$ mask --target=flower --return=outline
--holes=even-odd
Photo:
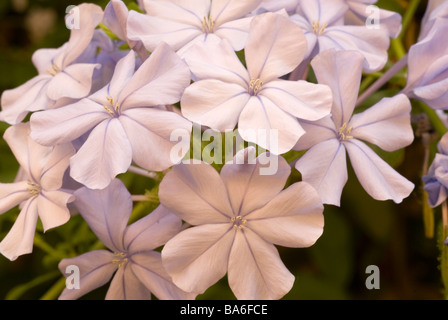
[[[307,247],[313,245],[323,232],[323,206],[315,190],[305,182],[298,182],[283,190],[291,169],[283,157],[278,157],[278,171],[271,175],[260,175],[260,170],[267,167],[267,153],[258,156],[255,163],[240,164],[236,162],[226,163],[219,174],[207,163],[182,163],[173,167],[166,175],[160,184],[159,193],[161,204],[193,226],[181,232],[166,243],[162,251],[162,261],[164,266],[176,285],[188,292],[202,293],[227,273],[230,287],[238,299],[279,299],[291,289],[295,278],[283,264],[274,244],[290,247]],[[240,152],[248,152],[247,148]]]
[[[196,81],[184,91],[181,101],[182,114],[188,119],[219,131],[232,130],[238,123],[238,130],[244,140],[258,144],[274,153],[284,153],[290,150],[304,133],[298,119],[304,119],[312,121],[320,119],[329,114],[331,105],[331,92],[328,87],[303,81],[289,81],[278,78],[294,70],[301,61],[306,50],[305,39],[300,29],[286,17],[275,13],[266,13],[255,17],[252,21],[249,36],[245,50],[246,69],[240,61],[230,45],[224,40],[218,44],[200,45],[191,48],[186,60]],[[271,139],[264,139],[263,132],[269,135],[273,131],[278,131],[278,140],[271,144]]]
[[[386,151],[394,151],[413,143],[413,132],[410,121],[411,106],[408,98],[403,94],[399,94],[391,98],[384,98],[378,103],[361,113],[352,115],[355,107],[362,72],[363,56],[355,51],[340,51],[330,50],[319,55],[311,62],[319,83],[327,84],[332,88],[334,99],[332,110],[332,115],[316,122],[303,122],[306,133],[296,146],[296,150],[308,150],[296,163],[296,169],[302,173],[303,180],[309,183],[316,188],[324,203],[339,205],[342,190],[347,180],[346,151],[359,181],[370,196],[377,200],[391,199],[398,203],[408,196],[415,186],[391,167],[361,140],[374,144]],[[350,72],[340,72],[349,68]]]
[[[232,0],[228,1],[204,0],[187,1],[181,0],[173,0],[157,1],[148,0],[143,1],[146,14],[130,11],[127,25],[128,39],[141,40],[147,50],[152,51],[162,41],[167,43],[182,56],[194,42],[215,42],[226,38],[237,52],[244,47],[247,36],[249,25],[252,17],[246,17],[259,5],[261,0],[250,0],[242,1]]]
[[[36,113],[31,116],[31,137],[41,144],[50,145],[73,141],[83,135],[88,134],[87,139],[70,162],[70,174],[72,178],[92,189],[101,189],[107,186],[116,175],[126,172],[132,161],[146,169],[156,171],[165,170],[182,158],[185,154],[175,156],[171,154],[171,148],[176,143],[170,140],[171,131],[178,128],[191,133],[192,124],[174,112],[169,112],[159,107],[177,102],[190,81],[190,72],[188,68],[167,44],[162,43],[135,72],[135,54],[132,50],[117,63],[111,82],[100,90],[76,103],[60,108]]]
[[[82,4],[78,6],[79,12],[79,28],[72,28],[69,41],[59,48],[55,49],[39,49],[33,55],[32,60],[39,74],[24,84],[14,89],[4,91],[1,97],[2,112],[0,112],[0,119],[10,124],[15,124],[21,122],[29,112],[50,109],[65,103],[85,97],[90,93],[94,70],[101,66],[96,63],[85,63],[77,60],[89,44],[93,37],[95,28],[101,21],[103,14],[101,7],[93,4]]]
[[[78,189],[75,193],[76,198],[75,205],[92,230],[109,250],[102,249],[88,252],[74,258],[63,259],[59,264],[60,271],[64,274],[68,266],[78,266],[80,273],[79,289],[73,289],[65,288],[59,297],[60,300],[76,299],[105,284],[113,277],[105,299],[122,300],[151,299],[151,292],[160,299],[193,299],[194,295],[185,293],[172,284],[162,265],[160,253],[154,250],[163,244],[181,229],[181,220],[161,206],[143,218],[128,226],[128,222],[132,209],[132,203],[131,196],[120,179],[114,179],[107,188],[100,190],[91,190],[85,187]]]
[[[29,124],[19,124],[9,127],[5,132],[4,137],[20,165],[20,171],[14,183],[0,183],[0,213],[4,213],[20,204],[21,210],[17,219],[9,232],[0,244],[0,252],[10,260],[15,260],[18,256],[32,252],[36,224],[39,216],[42,223],[44,231],[65,224],[71,216],[67,204],[74,200],[72,194],[61,190],[63,175],[69,165],[69,159],[74,153],[73,147],[69,144],[60,145],[55,147],[45,147],[38,144],[29,138]]]
[[[344,23],[344,17],[350,8],[345,0],[317,0],[313,1],[300,1],[298,8],[298,13],[291,16],[291,20],[301,27],[307,39],[308,49],[306,56],[310,59],[314,57],[319,53],[330,49],[334,49],[339,51],[352,50],[360,52],[364,58],[363,68],[365,72],[372,72],[380,70],[384,67],[388,59],[389,35],[386,28],[373,29],[358,25],[348,25]]]
[[[408,55],[408,74],[406,87],[401,91],[411,97],[422,101],[434,109],[447,109],[448,103],[448,94],[446,88],[448,84],[448,49],[444,44],[448,39],[448,23],[444,23],[420,41],[410,47]]]
[[[428,202],[430,206],[434,208],[438,206],[444,201],[445,201],[448,195],[448,134],[444,134],[440,140],[437,147],[438,150],[432,163],[428,170],[427,174],[422,176],[422,180],[424,184],[424,189],[428,194]]]

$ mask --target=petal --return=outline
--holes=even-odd
[[[62,187],[63,179],[64,174],[68,167],[70,161],[70,157],[75,154],[75,150],[72,144],[62,144],[54,147],[45,164],[40,170],[40,174],[39,179],[41,187],[45,190],[56,190]]]
[[[97,250],[95,251],[91,251],[74,258],[64,259],[58,265],[59,270],[65,275],[69,275],[74,274],[71,268],[75,267],[79,268],[80,281],[79,282],[79,289],[71,289],[65,288],[58,299],[61,300],[75,300],[109,282],[117,268],[117,264],[111,263],[114,258],[114,254],[106,250]],[[69,281],[68,276],[66,281]]]
[[[22,255],[31,253],[33,249],[33,243],[34,237],[38,216],[36,196],[26,201],[14,224],[8,233],[0,243],[0,253],[2,254],[11,261],[15,260]]]
[[[135,52],[131,50],[128,54],[121,59],[117,63],[111,80],[108,86],[107,91],[108,96],[114,99],[118,98],[121,91],[128,83],[131,79],[134,73],[136,67],[135,63],[136,61],[135,56]]]
[[[261,1],[262,0],[251,0],[247,1],[231,0],[211,0],[210,16],[213,20],[216,25],[221,25],[226,22],[238,19],[246,16],[250,13],[257,8]]]
[[[32,114],[30,122],[31,128],[30,137],[40,144],[47,145],[54,145],[62,143],[71,142],[78,138],[104,120],[111,117],[106,110],[100,105],[88,99],[83,99],[78,102],[68,106],[57,109]]]
[[[246,216],[246,227],[258,234],[262,238],[270,243],[287,247],[301,248],[312,246],[323,233],[324,221],[323,212],[324,208],[320,198],[316,191],[310,184],[303,182],[299,182],[292,185],[280,193],[273,199],[263,207],[253,212]]]
[[[177,131],[181,132],[186,136],[190,136],[193,124],[175,113],[162,110],[147,108],[136,108],[127,110],[121,115],[119,119],[126,133],[132,148],[132,158],[136,164],[150,171],[161,171],[166,169],[179,162],[185,156],[186,150],[179,155],[172,152],[173,148],[178,142],[171,139],[173,132]]]
[[[32,183],[40,184],[39,178],[43,168],[45,166],[52,151],[52,147],[45,147],[40,145],[29,138],[29,124],[21,123],[10,127],[5,132],[4,137],[20,166],[26,173],[25,179],[29,179]]]
[[[135,275],[132,270],[129,263],[123,267],[119,267],[111,282],[105,298],[105,300],[151,300],[151,293],[141,282]]]
[[[248,72],[241,62],[233,49],[227,40],[223,40],[217,43],[209,42],[198,44],[191,47],[185,57],[185,59],[195,79],[200,80],[208,79],[213,80],[218,80],[229,83],[239,85],[247,90],[250,82]]]
[[[228,259],[234,238],[235,232],[230,224],[207,224],[184,230],[176,236],[166,243],[162,251],[162,261],[165,268],[175,284],[184,291],[189,292],[202,293],[219,280],[225,275],[227,271]]]
[[[126,228],[124,235],[124,244],[126,251],[131,253],[143,251],[153,250],[163,245],[180,231],[182,226],[182,221],[175,215],[162,206],[160,204],[153,212],[135,222]]]
[[[197,0],[193,1],[185,0],[179,0],[159,1],[145,0],[144,3],[145,9],[148,15],[195,26],[200,28],[204,17],[209,16],[211,0]]]
[[[401,94],[390,98],[384,98],[377,104],[363,112],[353,116],[348,126],[353,128],[350,134],[355,137],[377,145],[384,150],[389,151],[393,151],[407,146],[411,144],[414,138],[410,117],[411,105],[409,100],[405,95]]]
[[[330,139],[319,143],[314,146],[303,156],[296,162],[296,168],[302,175],[304,181],[312,185],[317,191],[321,198],[323,203],[339,206],[342,192],[348,178],[346,160],[346,154],[344,146],[336,139]]]
[[[178,288],[171,280],[171,278],[165,270],[162,263],[161,253],[152,251],[154,252],[147,252],[140,254],[136,254],[132,256],[132,261],[131,268],[140,281],[160,300],[193,300],[197,294],[191,293],[187,293]]]
[[[198,36],[202,34],[201,29],[196,26],[191,25],[168,20],[161,18],[138,13],[132,10],[129,13],[127,24],[127,35],[130,40],[138,40],[142,42],[146,49],[152,52],[163,41],[169,45],[176,51],[180,49]]]
[[[75,155],[70,160],[70,176],[77,181],[92,189],[100,189],[104,188],[119,174],[126,172],[131,164],[132,160],[132,148],[125,131],[120,121],[116,117],[102,122],[95,127],[90,134],[87,140]]]
[[[229,197],[235,216],[244,216],[256,209],[262,207],[272,199],[283,189],[292,169],[283,157],[270,154],[267,158],[268,160],[277,162],[277,169],[274,174],[267,175],[263,175],[263,169],[270,165],[270,163],[265,162],[266,157],[259,156],[255,164],[247,163],[242,164],[238,163],[232,163],[224,165],[220,174],[228,191]]]
[[[315,84],[300,80],[298,81],[275,80],[269,82],[263,86],[259,94],[264,96],[271,100],[275,104],[290,114],[300,119],[312,121],[318,120],[330,114],[333,100],[331,90],[327,85]]]
[[[301,30],[298,26],[287,18],[279,14],[271,13],[266,13],[254,18],[251,23],[251,28],[245,49],[245,53],[247,65],[251,79],[260,79],[264,83],[284,75],[294,70],[300,63],[303,59],[306,52],[306,39]]]
[[[181,100],[181,106],[182,114],[188,119],[192,121],[209,127],[218,131],[233,130],[237,124],[240,114],[250,97],[246,89],[237,84],[223,82],[219,80],[211,80],[202,80],[194,83],[187,88],[184,93]]]
[[[260,96],[251,97],[241,113],[239,120],[239,132],[242,138],[246,141],[255,143],[274,154],[282,154],[291,150],[297,142],[304,132],[297,119],[291,115],[285,112],[270,100],[260,95]]]
[[[126,6],[122,1],[116,0],[112,0],[105,6],[103,21],[104,25],[108,27],[112,32],[115,35],[120,39],[125,40],[127,39],[126,32],[126,26],[128,15],[128,10]]]
[[[177,103],[180,99],[185,89],[190,83],[190,71],[188,67],[170,47],[164,43],[161,43],[145,62],[140,66],[126,86],[121,92],[117,100],[121,107],[121,111],[129,108],[140,107],[164,105]]]
[[[409,181],[392,168],[374,152],[363,143],[354,139],[344,141],[344,144],[350,157],[350,161],[361,184],[368,194],[377,200],[392,200],[396,203],[400,203],[404,198],[408,197],[414,188],[414,184]]]
[[[315,73],[319,83],[328,85],[331,89],[333,94],[333,99],[332,116],[337,128],[341,127],[344,123],[348,122],[353,112],[357,100],[360,82],[362,74],[362,69],[363,57],[358,53],[352,51],[350,52],[330,50],[320,54],[312,60],[311,64]],[[342,70],[351,70],[351,72],[342,72]]]
[[[73,13],[73,19],[76,19],[75,24],[71,29],[70,38],[64,51],[59,58],[61,61],[60,67],[63,69],[77,59],[89,44],[93,36],[95,29],[102,20],[103,18],[103,12],[100,6],[89,3],[83,3],[74,8],[76,9]]]
[[[381,70],[385,65],[388,59],[388,55],[387,50],[389,47],[390,42],[387,30],[381,28],[379,29],[369,29],[364,26],[338,26],[328,27],[324,33],[318,38],[319,48],[320,52],[330,49],[339,49],[345,51],[353,50],[361,53],[365,58],[363,66],[363,70],[368,73],[369,73]]]
[[[193,225],[212,223],[224,223],[229,222],[233,215],[232,207],[229,201],[226,188],[221,178],[216,170],[210,164],[203,162],[186,164],[182,163],[173,167],[165,176],[159,186],[159,195],[160,203],[177,215],[183,220]]]
[[[43,75],[45,74],[49,75],[48,71],[51,70],[52,67],[54,63],[54,58],[65,49],[64,45],[58,48],[40,49],[39,49],[34,52],[32,56],[32,60],[33,64],[36,68],[38,71],[39,75]]]
[[[348,9],[348,7],[344,0],[318,0],[307,3],[299,3],[299,6],[305,17],[311,22],[318,22],[321,24],[325,24],[330,25],[341,18],[345,13]]]
[[[48,84],[47,93],[48,97],[53,100],[58,100],[62,98],[67,98],[80,99],[86,97],[90,92],[92,84],[93,72],[100,67],[100,64],[84,64],[80,63],[78,64],[74,64],[67,67],[62,71],[56,74]]]
[[[48,83],[53,78],[49,75],[38,75],[17,88],[3,91],[1,98],[2,111],[0,113],[0,119],[10,124],[16,124],[22,121],[29,112],[47,109],[53,102],[47,97],[47,91]]]
[[[42,223],[44,231],[45,232],[50,229],[60,226],[66,223],[70,218],[70,213],[68,207],[67,208],[68,203],[73,201],[74,199],[73,195],[69,193],[61,191],[42,191],[37,198],[37,202],[39,217]]]
[[[102,242],[105,245],[114,252],[125,252],[123,240],[125,231],[132,209],[132,202],[131,197],[124,184],[118,179],[114,179],[107,188],[100,190],[92,190],[85,187],[79,189],[74,192],[76,198],[75,205],[92,230]]]
[[[281,260],[277,250],[273,245],[262,239],[249,229],[246,228],[242,231],[236,232],[235,238],[229,258],[229,265],[228,278],[230,287],[238,300],[257,300],[280,299],[291,290],[294,282],[294,277],[287,269]]]
[[[401,23],[402,19],[401,15],[396,12],[391,11],[377,8],[374,9],[378,9],[378,19],[380,23],[380,26],[386,28],[391,38],[396,38],[400,34],[402,26]],[[369,11],[369,6],[363,3],[356,0],[347,0],[347,4],[349,5],[350,9],[358,18],[360,24],[365,24],[369,15],[373,13],[371,8]]]
[[[334,123],[331,116],[328,116],[320,120],[311,122],[305,121],[301,121],[300,123],[305,132],[306,133],[302,136],[294,147],[294,150],[306,150],[317,144],[321,142],[329,139],[338,138],[338,133]]]
[[[33,196],[28,189],[30,187],[27,181],[19,181],[21,182],[9,183],[0,183],[0,214],[4,213],[18,205]]]
[[[227,22],[221,25],[215,30],[214,34],[215,34],[222,39],[226,39],[230,44],[235,51],[243,50],[246,44],[248,38],[250,26],[251,20],[252,22],[253,17],[249,17],[231,21]]]

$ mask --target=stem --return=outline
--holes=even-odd
[[[411,0],[403,16],[402,23],[402,30],[400,34],[397,38],[397,39],[401,40],[413,19],[415,19],[415,13],[417,10],[419,6],[420,2],[420,0]]]
[[[136,202],[143,201],[149,201],[148,197],[147,197],[144,195],[133,195],[131,196],[132,200],[132,201]]]
[[[45,252],[54,257],[60,260],[65,258],[65,256],[61,253],[52,248],[49,244],[46,243],[38,233],[36,233],[34,239],[34,245]]]
[[[56,300],[66,286],[66,281],[65,277],[62,277],[39,299],[42,300]]]
[[[448,131],[445,125],[435,110],[428,106],[424,103],[418,100],[418,105],[422,110],[428,117],[433,127],[439,135],[441,137]]]
[[[157,174],[153,172],[147,171],[149,170],[142,169],[138,167],[134,166],[130,166],[128,170],[130,172],[134,172],[132,173],[138,174],[142,176],[147,177],[152,179],[156,179],[157,178]]]
[[[407,64],[407,55],[405,55],[396,63],[388,70],[376,81],[364,92],[360,95],[357,101],[356,105],[359,106],[361,103],[385,84],[397,73],[403,69]]]

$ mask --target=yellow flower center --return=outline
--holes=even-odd
[[[202,21],[202,31],[205,33],[213,33],[214,29],[214,22],[211,16],[206,17],[204,16],[203,20]]]
[[[252,79],[249,84],[250,94],[253,95],[257,95],[260,90],[261,90],[263,83],[261,80],[262,79],[256,78],[258,79]]]
[[[29,193],[33,195],[38,195],[41,191],[41,186],[33,182],[28,182],[27,184],[29,185],[28,189],[27,189]]]
[[[248,221],[244,219],[240,216],[236,216],[238,217],[232,217],[231,220],[232,224],[233,222],[233,227],[235,230],[242,229],[245,227],[245,223]]]
[[[51,68],[47,70],[47,73],[53,76],[55,76],[58,72],[59,74],[60,70],[59,67],[54,64],[53,64]]]
[[[110,115],[114,116],[118,113],[120,106],[118,103],[114,105],[114,102],[112,97],[108,97],[105,99],[109,102],[109,106],[103,105],[103,107]]]
[[[325,30],[328,25],[327,23],[324,23],[322,26],[319,20],[318,19],[316,23],[316,21],[312,23],[313,30],[316,35],[320,36]]]
[[[347,123],[344,123],[342,127],[339,130],[339,139],[342,140],[353,139],[353,135],[352,137],[350,134],[353,128],[347,126]]]
[[[117,252],[119,253],[114,253],[114,256],[117,258],[112,260],[113,263],[118,265],[118,268],[120,268],[127,264],[128,260],[126,253],[122,252]]]

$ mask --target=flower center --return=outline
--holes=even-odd
[[[347,123],[344,123],[342,127],[339,130],[339,140],[343,141],[341,140],[353,139],[353,135],[352,137],[350,134],[353,128],[347,126]]]
[[[104,105],[103,106],[103,107],[109,114],[113,116],[117,116],[119,112],[120,105],[117,102],[114,106],[114,102],[112,97],[107,97],[106,100],[108,101],[109,105],[110,106]]]
[[[318,19],[316,23],[316,21],[312,23],[313,30],[316,35],[320,36],[325,30],[328,25],[327,23],[324,23],[322,26],[319,20]]]
[[[213,33],[214,26],[214,22],[211,16],[206,17],[204,16],[202,23],[202,30],[203,32],[208,34],[209,33]]]
[[[114,257],[117,257],[111,261],[113,262],[113,263],[118,265],[118,268],[120,268],[127,264],[128,261],[127,254],[123,252],[116,252],[118,253],[114,253]]]
[[[232,224],[233,222],[233,227],[235,230],[242,229],[245,227],[245,224],[247,220],[244,219],[240,216],[236,216],[238,217],[232,217],[231,220]]]
[[[47,70],[47,73],[53,76],[55,76],[58,72],[59,74],[60,70],[59,67],[54,64],[53,64],[51,68]]]
[[[34,196],[39,194],[41,191],[41,186],[33,182],[28,182],[29,187],[27,189],[30,194]]]
[[[258,78],[256,79],[252,79],[249,84],[249,89],[250,89],[249,93],[252,95],[257,95],[259,91],[260,91],[263,84],[263,82]]]

